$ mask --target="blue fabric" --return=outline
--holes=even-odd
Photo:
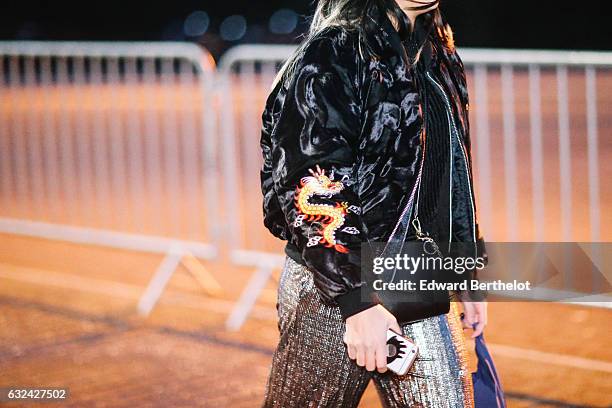
[[[472,374],[474,389],[475,408],[505,408],[506,406],[504,393],[494,364],[485,342],[483,333],[475,339],[475,349],[478,360],[477,371]]]

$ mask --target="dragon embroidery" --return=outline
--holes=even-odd
[[[333,181],[333,171],[330,177],[316,164],[316,171],[309,169],[310,176],[303,177],[300,181],[300,186],[296,189],[295,198],[295,204],[299,213],[294,223],[296,227],[301,226],[304,220],[318,223],[321,227],[314,236],[310,236],[307,246],[321,244],[327,247],[333,247],[337,252],[347,253],[348,249],[343,245],[337,242],[335,234],[339,230],[351,234],[359,234],[358,230],[353,227],[343,227],[348,211],[358,213],[358,207],[350,205],[346,202],[339,202],[334,205],[310,202],[310,199],[314,196],[330,198],[343,190],[345,186],[341,181]]]

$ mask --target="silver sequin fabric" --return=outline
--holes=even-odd
[[[410,371],[404,376],[398,376],[390,372],[385,373],[369,372],[349,359],[343,339],[345,326],[337,306],[323,303],[314,285],[311,271],[287,256],[279,283],[277,308],[280,337],[273,359],[265,395],[264,407],[292,408],[321,407],[356,407],[370,380],[374,381],[384,407],[413,407],[442,408],[473,407],[473,386],[467,364],[467,352],[459,317],[457,305],[452,302],[450,313],[403,326],[403,333],[419,346],[419,356]]]

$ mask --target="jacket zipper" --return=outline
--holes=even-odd
[[[446,103],[447,111],[447,118],[451,134],[451,138],[454,136],[459,144],[461,151],[466,173],[470,202],[472,226],[472,234],[473,242],[476,243],[475,213],[474,206],[474,199],[472,186],[470,180],[470,170],[464,146],[459,136],[455,122],[451,117],[452,113],[450,102],[442,86],[427,72],[427,76],[440,90]],[[451,170],[450,174],[451,180],[450,186],[451,192],[453,187],[452,178],[452,164],[454,153],[451,139]],[[451,212],[451,233],[449,236],[449,241],[452,237],[452,200],[451,202],[450,210]]]

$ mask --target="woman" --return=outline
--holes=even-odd
[[[362,243],[387,242],[406,207],[415,216],[411,192],[419,185],[418,214],[422,226],[438,242],[472,242],[484,254],[476,216],[472,188],[467,90],[463,66],[455,51],[451,34],[437,7],[438,0],[319,0],[307,38],[280,72],[265,106],[261,142],[264,161],[261,174],[265,226],[277,237],[288,241],[285,250],[287,257],[280,283],[278,304],[280,340],[274,356],[265,399],[265,407],[356,406],[369,380],[373,377],[386,407],[461,407],[473,405],[472,385],[457,307],[453,303],[450,312],[400,327],[378,296],[366,286],[360,263]],[[419,346],[419,357],[408,375],[401,377],[387,372],[386,329],[404,333]],[[481,333],[486,323],[486,303],[469,301],[464,295],[465,327],[475,326],[473,337]]]

